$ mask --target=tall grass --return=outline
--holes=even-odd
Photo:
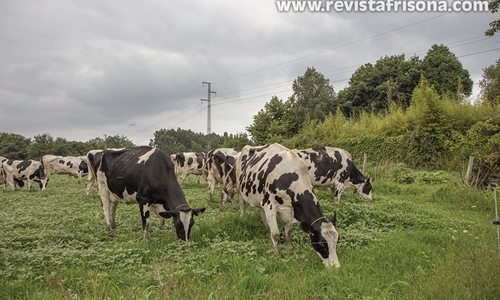
[[[119,205],[117,213],[117,228],[113,239],[108,234],[97,195],[85,196],[84,186],[72,181],[66,185],[64,176],[52,176],[47,191],[7,191],[0,194],[0,299],[306,299],[496,299],[500,293],[500,264],[495,228],[491,223],[494,218],[492,191],[475,192],[461,186],[458,179],[451,174],[446,182],[432,184],[417,180],[411,184],[395,183],[390,175],[374,181],[374,202],[359,198],[348,188],[340,201],[333,201],[330,192],[321,190],[317,193],[326,216],[330,217],[336,210],[338,218],[337,228],[341,236],[338,253],[342,268],[334,270],[325,268],[308,242],[307,236],[297,225],[292,236],[293,248],[288,248],[280,241],[280,257],[274,257],[269,232],[256,209],[248,209],[243,219],[229,204],[223,213],[218,211],[218,203],[210,204],[204,184],[197,185],[191,177],[185,193],[191,207],[207,207],[206,213],[195,219],[190,248],[178,241],[170,221],[164,231],[160,230],[154,217],[149,242],[142,242],[141,223],[137,205]]]

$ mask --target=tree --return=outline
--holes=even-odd
[[[249,139],[247,134],[245,133],[228,134],[226,131],[224,134],[224,143],[222,147],[227,148],[240,148],[240,149],[247,145],[251,145],[252,144],[250,139]]]
[[[182,152],[202,152],[207,151],[208,145],[208,136],[202,133],[196,133],[190,130],[186,130],[179,128],[177,130],[171,129],[161,129],[154,132],[154,138],[150,140],[149,145],[160,149],[168,154],[172,154]],[[210,137],[210,141],[212,149],[219,148],[224,143],[224,138],[215,133],[211,133]]]
[[[455,55],[451,52],[447,46],[434,44],[428,52],[422,62],[422,66],[423,74],[430,84],[434,86],[437,92],[442,95],[445,94],[454,95],[463,94],[467,96],[471,95],[473,86],[473,82],[468,71],[464,69],[461,63]]]
[[[485,35],[488,36],[494,36],[495,33],[500,30],[500,18],[489,23],[490,28],[489,29],[485,31]],[[495,13],[499,11],[498,10],[500,5],[500,0],[492,0],[489,4],[488,6],[491,13]]]
[[[418,158],[417,160],[408,162],[413,166],[435,167],[442,163],[441,156],[445,151],[445,142],[451,134],[450,122],[445,107],[444,103],[439,95],[426,79],[422,76],[421,82],[415,89],[412,96],[412,102],[408,112],[410,118],[408,132],[405,137],[405,144],[408,145],[408,157]]]
[[[260,145],[268,143],[272,141],[275,142],[279,142],[279,139],[291,137],[291,133],[285,124],[285,116],[290,110],[290,106],[274,95],[269,102],[265,104],[264,108],[260,110],[257,114],[253,116],[254,122],[245,129],[252,135],[252,139],[255,144]]]
[[[336,108],[336,95],[333,88],[329,83],[329,80],[313,68],[308,68],[303,76],[299,76],[293,83],[292,88],[294,92],[285,102],[275,96],[253,117],[254,122],[245,129],[252,135],[252,139],[255,144],[262,144],[282,141],[289,138],[298,133],[301,128],[312,120],[317,120],[322,121],[330,113],[334,112]]]
[[[421,74],[421,61],[415,56],[406,61],[404,55],[394,55],[381,58],[374,65],[367,63],[356,70],[349,81],[349,87],[339,92],[339,103],[342,111],[345,115],[349,116],[355,113],[357,114],[363,111],[377,113],[386,110],[391,102],[395,102],[399,106],[404,109],[410,105],[410,101],[413,90],[418,84]]]
[[[500,103],[500,59],[498,59],[495,64],[483,69],[483,78],[479,81],[479,85],[481,89],[481,94],[484,100],[492,104]]]
[[[473,125],[464,135],[458,133],[457,143],[453,146],[459,149],[461,155],[465,157],[472,156],[479,161],[479,167],[477,187],[482,188],[492,173],[494,173],[496,167],[500,165],[500,127],[494,123],[491,119],[484,121],[480,121]],[[472,186],[472,182],[467,183]],[[476,178],[471,178],[472,181]]]
[[[22,160],[27,159],[28,155],[28,150],[31,140],[17,134],[2,132],[0,135],[0,156],[10,159]]]
[[[54,140],[52,136],[48,133],[40,134],[34,136],[33,142],[31,144],[28,148],[28,155],[30,159],[41,160],[42,156],[48,154],[54,154]]]
[[[329,83],[329,79],[325,78],[322,74],[318,72],[313,68],[307,68],[307,69],[303,76],[299,76],[292,84],[294,105],[293,106],[296,115],[300,115],[305,116],[311,120],[316,120],[323,121],[328,114],[334,112],[336,108],[335,102],[336,96],[333,88]]]

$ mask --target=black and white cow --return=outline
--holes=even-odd
[[[160,227],[163,227],[164,219],[173,217],[173,222],[178,238],[189,243],[190,232],[194,222],[194,216],[200,216],[206,208],[191,208],[187,203],[182,190],[174,174],[174,166],[169,156],[160,150],[146,146],[119,149],[107,149],[103,151],[98,166],[95,170],[99,194],[103,208],[105,219],[109,230],[112,234],[115,227],[115,211],[118,203],[138,203],[142,219],[143,237],[146,241],[150,238],[148,232],[150,225],[150,210],[157,214],[160,220]],[[87,156],[90,165],[95,166],[96,155],[92,154]]]
[[[225,203],[229,197],[234,207],[236,208],[236,204],[233,196],[236,194],[236,182],[232,178],[228,176],[229,171],[232,169],[235,163],[236,156],[241,152],[241,149],[233,148],[219,148],[208,152],[206,160],[206,169],[208,174],[206,180],[210,198],[210,202],[214,203],[213,196],[216,185],[222,184],[224,188],[221,196],[220,211],[222,211]]]
[[[4,186],[3,190],[5,191],[6,189],[7,184],[6,175],[4,171],[2,165],[3,161],[9,160],[7,158],[3,157],[0,156],[0,184]],[[24,181],[16,178],[14,178],[15,188],[22,190],[25,190],[26,188]]]
[[[344,149],[329,147],[322,147],[320,148],[312,148],[301,150],[292,150],[301,158],[302,158],[308,167],[310,179],[314,187],[327,187],[331,189],[333,196],[340,200],[342,192],[349,186],[355,186],[357,193],[363,197],[372,200],[371,190],[372,190],[371,180],[367,178],[357,169],[352,160],[351,154]]]
[[[66,182],[67,184],[72,177],[78,178],[78,183],[81,183],[82,179],[82,176],[88,174],[88,167],[84,156],[80,156],[76,157],[72,156],[65,156],[45,155],[42,157],[42,161],[47,179],[53,174],[69,174]]]
[[[40,161],[32,160],[17,160],[9,159],[3,161],[2,164],[3,172],[5,177],[5,181],[11,186],[12,190],[15,190],[16,183],[20,182],[18,181],[28,180],[27,189],[30,190],[33,182],[34,181],[38,182],[40,187],[42,191],[45,190],[46,185],[47,181],[44,170],[43,166]],[[4,186],[4,191],[6,188],[6,183]]]
[[[197,176],[197,183],[200,184],[200,176],[202,176],[204,172],[204,167],[205,153],[201,152],[196,153],[192,152],[183,152],[176,154],[175,158],[176,168],[177,174],[181,174],[182,184],[187,187],[186,179],[188,175],[193,174]]]
[[[339,236],[335,227],[336,215],[330,220],[326,219],[314,192],[309,177],[306,164],[292,151],[278,144],[274,144],[258,147],[245,146],[236,162],[236,175],[240,200],[240,215],[243,216],[245,212],[245,202],[249,204],[260,208],[261,215],[269,227],[275,254],[279,254],[278,248],[279,232],[276,216],[278,215],[285,226],[286,244],[291,246],[291,233],[293,224],[299,221],[301,229],[308,233],[312,247],[323,261],[324,265],[328,268],[332,266],[340,267],[336,251]]]

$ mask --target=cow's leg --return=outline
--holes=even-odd
[[[149,240],[149,236],[148,232],[150,225],[150,209],[148,204],[145,205],[139,204],[140,211],[141,215],[143,231],[143,238],[146,242],[147,241]]]
[[[77,176],[78,180],[78,184],[81,184],[82,178],[82,173],[80,172],[78,172]]]
[[[278,209],[278,217],[279,215],[281,221],[285,224],[285,231],[286,245],[290,247],[292,246],[291,241],[291,236],[294,222],[293,211],[292,209]]]
[[[116,211],[118,203],[119,202],[110,202],[109,211],[110,222],[112,229],[116,229],[116,224],[115,220],[116,216]]]
[[[338,199],[336,200],[340,200],[340,199],[342,192],[348,187],[345,184],[339,183],[335,186],[334,198],[335,197]]]
[[[71,176],[72,175],[68,174],[66,184],[68,184],[71,178]]]
[[[278,243],[280,234],[279,231],[278,224],[277,226],[276,212],[268,207],[264,207],[263,210],[265,215],[266,221],[267,224],[270,230],[270,233],[273,245],[273,249],[276,256],[279,256]]]
[[[157,215],[159,223],[159,227],[161,231],[162,230],[164,229],[165,218],[161,217],[159,214],[160,211],[165,211],[165,210],[158,206],[153,204],[152,206],[151,204],[151,210]]]
[[[183,185],[187,188],[187,184],[186,180],[187,174],[183,173],[181,176]]]
[[[110,192],[105,189],[101,189],[100,193],[99,191],[99,196],[100,198],[104,216],[107,227],[112,237],[114,235],[114,231],[115,225],[113,219],[113,224],[111,223],[110,212],[110,206],[114,203],[111,203],[110,198]]]
[[[11,187],[12,191],[16,190],[15,189],[15,185],[14,176],[12,174],[8,174],[10,175],[7,175],[7,181],[8,183]]]
[[[221,199],[220,204],[219,211],[222,212],[224,208],[224,204],[227,200],[228,195],[227,195],[225,191],[221,191]]]
[[[196,178],[197,184],[198,186],[200,183],[200,175],[196,175],[197,179]]]
[[[90,192],[91,189],[94,183],[94,179],[92,178],[88,179],[87,178],[86,185],[86,195],[89,196]]]
[[[246,207],[246,202],[243,198],[241,194],[239,194],[239,198],[240,212],[240,217],[243,217],[245,213]]]
[[[27,185],[27,189],[28,191],[32,189],[31,188],[33,181],[32,180],[28,178],[27,181],[28,181]]]

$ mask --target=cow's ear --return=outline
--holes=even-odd
[[[164,218],[169,218],[174,216],[175,212],[176,211],[167,211],[163,212],[159,212],[159,215]]]
[[[206,208],[194,208],[196,209],[192,209],[193,213],[193,216],[199,216],[204,212]]]
[[[365,180],[365,184],[367,184],[371,182],[371,180],[372,179],[368,178]]]
[[[336,212],[335,210],[332,218],[331,221],[334,226],[336,226]]]

